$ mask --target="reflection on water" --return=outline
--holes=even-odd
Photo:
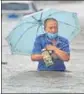
[[[25,89],[26,92],[30,92],[29,90],[31,87],[31,91],[32,93],[34,89],[38,88],[38,90],[36,91],[34,91],[40,93],[45,92],[49,92],[51,89],[51,92],[61,92],[62,94],[63,90],[65,92],[74,92],[75,89],[77,90],[75,92],[83,92],[84,87],[83,89],[84,84],[83,80],[84,76],[84,73],[76,72],[78,73],[74,72],[69,71],[71,72],[66,71],[68,72],[57,72],[53,71],[51,72],[47,72],[43,71],[45,72],[28,71],[23,71],[25,72],[21,72],[16,75],[12,76],[8,77],[10,78],[4,79],[6,84],[2,86],[4,87],[3,89],[3,91],[5,87],[6,88],[10,91],[12,90],[13,93],[15,89],[16,91],[16,92],[20,93],[21,92],[23,93]]]

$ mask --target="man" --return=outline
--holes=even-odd
[[[52,18],[49,18],[44,21],[44,26],[45,34],[43,34],[37,37],[35,41],[34,46],[32,53],[31,58],[33,61],[39,61],[38,68],[39,71],[65,71],[66,69],[65,64],[64,66],[64,61],[69,61],[70,57],[69,43],[68,40],[58,35],[58,23],[56,19]],[[42,55],[42,49],[47,49],[48,51],[52,51],[52,55],[51,55],[53,59],[54,64],[48,67],[46,67],[43,59],[45,56]],[[56,59],[53,57],[57,57]]]

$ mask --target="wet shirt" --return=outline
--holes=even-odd
[[[47,68],[43,60],[39,60],[38,63],[39,61],[38,67],[38,71],[62,71],[66,70],[66,68],[64,64],[64,61],[59,58],[53,60],[54,64],[48,67]],[[36,38],[32,52],[32,54],[41,54],[42,52],[42,48],[43,50],[46,46],[47,45],[51,44],[52,46],[52,42],[51,41],[46,34],[43,34],[41,35]],[[59,36],[58,35],[55,39],[56,41],[55,46],[61,50],[67,52],[65,53],[70,54],[69,44],[68,40],[63,37]]]

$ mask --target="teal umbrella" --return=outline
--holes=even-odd
[[[7,37],[8,38],[6,38],[10,46],[12,54],[17,54],[30,55],[32,52],[33,47],[35,39],[37,39],[35,38],[41,34],[44,34],[45,33],[44,28],[44,20],[48,18],[53,18],[57,20],[58,22],[58,33],[59,35],[64,37],[68,39],[70,42],[80,31],[80,27],[77,15],[76,13],[64,11],[60,11],[55,9],[46,9],[41,11],[28,15],[23,17],[18,24],[10,33]]]

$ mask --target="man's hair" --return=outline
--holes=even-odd
[[[51,20],[56,21],[56,23],[58,23],[56,19],[52,18],[47,18],[46,20],[45,18],[44,24],[44,28],[45,28],[48,21]]]

